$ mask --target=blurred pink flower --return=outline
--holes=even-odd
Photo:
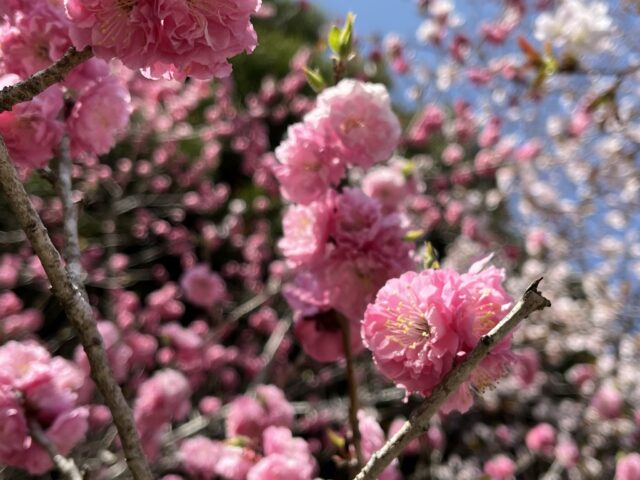
[[[30,101],[15,105],[12,110],[0,113],[0,132],[5,142],[12,160],[16,165],[28,169],[42,168],[53,158],[55,149],[59,146],[63,131],[63,124],[57,119],[63,106],[62,90],[57,85],[48,89]],[[0,78],[0,88],[15,83],[17,78],[9,79],[5,76]]]
[[[410,192],[408,187],[406,178],[398,169],[386,167],[379,167],[368,172],[362,180],[362,189],[368,196],[377,200],[381,205],[385,213],[388,213],[400,210],[403,202]]]
[[[541,453],[547,456],[552,456],[554,453],[554,449],[556,445],[556,431],[549,423],[542,423],[529,430],[525,438],[525,442],[527,446],[532,452]]]
[[[216,466],[222,453],[222,442],[213,441],[203,436],[199,435],[184,441],[180,446],[178,456],[183,467],[189,474],[195,478],[210,479],[216,476]]]
[[[385,86],[381,84],[366,83],[351,79],[343,79],[335,86],[327,88],[318,95],[316,108],[305,117],[305,121],[313,119],[326,124],[338,146],[340,158],[348,164],[366,168],[390,158],[398,144],[401,132],[399,122],[391,107],[390,97]]]
[[[484,473],[489,476],[493,480],[507,480],[514,477],[516,469],[516,464],[512,459],[505,455],[499,454],[488,460],[484,465]]]
[[[630,453],[620,458],[617,463],[615,474],[615,480],[640,480],[640,453]]]
[[[186,299],[191,303],[202,308],[208,309],[221,302],[226,298],[226,287],[223,279],[216,272],[212,272],[207,264],[199,264],[185,271],[181,279],[180,284]]]
[[[578,463],[580,457],[580,453],[579,449],[577,445],[574,440],[570,439],[563,439],[559,441],[555,448],[555,456],[557,460],[560,464],[566,468],[570,468],[574,466]]]
[[[81,91],[67,120],[67,125],[71,143],[71,152],[73,156],[80,156],[84,154],[92,154],[101,155],[109,152],[115,144],[117,134],[123,132],[128,123],[131,110],[129,91],[117,78],[110,76],[98,81],[92,82]]]
[[[358,411],[358,425],[362,439],[361,444],[363,457],[367,462],[386,442],[384,432],[373,416],[362,410]],[[378,480],[399,480],[402,478],[398,466],[397,458],[379,475]]]
[[[294,413],[293,408],[286,398],[282,390],[272,385],[259,385],[256,390],[256,397],[242,396],[236,397],[229,406],[226,422],[227,437],[245,436],[260,442],[264,430],[270,426],[286,427],[291,428],[293,421]]]
[[[619,417],[621,415],[624,402],[624,398],[617,388],[610,384],[603,384],[596,392],[591,400],[591,405],[596,411],[601,418],[612,419]]]

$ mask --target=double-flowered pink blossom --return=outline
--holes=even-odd
[[[0,440],[0,463],[25,469],[31,474],[40,475],[53,468],[53,463],[47,451],[34,440],[29,429],[29,422],[34,421],[39,424],[51,442],[61,454],[66,455],[83,439],[88,427],[88,408],[77,406],[77,392],[84,382],[84,375],[74,364],[60,357],[53,357],[42,347],[34,342],[17,342],[11,341],[0,347]]]
[[[17,165],[26,169],[34,169],[44,167],[54,155],[54,151],[60,143],[63,133],[63,124],[58,118],[63,105],[62,91],[58,85],[50,88],[30,101],[15,105],[12,110],[0,113],[0,133],[8,149],[12,161]],[[7,75],[0,78],[0,88],[15,83],[20,79],[14,75]]]
[[[475,347],[480,338],[503,318],[511,304],[511,299],[502,286],[504,272],[494,267],[485,268],[486,259],[473,265],[467,273],[461,274],[449,269],[408,272],[389,281],[378,293],[374,303],[368,305],[362,325],[362,335],[365,345],[372,351],[375,362],[382,373],[410,392],[418,392],[426,396],[442,381],[443,377]],[[505,373],[505,367],[513,359],[509,349],[511,340],[508,336],[481,363],[466,382],[452,395],[442,409],[445,414],[452,410],[467,411],[472,404],[471,389],[484,389]]]
[[[317,468],[316,462],[310,451],[309,446],[305,440],[301,438],[293,437],[291,431],[287,428],[274,426],[270,426],[263,432],[263,448],[264,456],[248,473],[247,480],[277,480],[281,479],[300,480],[310,480],[314,478],[314,474]]]
[[[108,76],[89,83],[80,93],[67,120],[67,125],[71,143],[71,152],[74,157],[80,156],[84,153],[91,153],[100,155],[108,153],[114,146],[117,135],[123,131],[128,123],[131,110],[131,102],[128,90],[118,79],[112,76]]]
[[[250,396],[239,396],[230,404],[226,422],[226,431],[228,437],[244,436],[254,440],[259,441],[265,429],[270,426],[292,427],[294,412],[293,408],[286,398],[282,390],[272,385],[259,385],[256,390],[255,398]]]
[[[401,130],[399,121],[391,108],[390,97],[385,85],[368,83],[352,79],[344,79],[335,86],[324,90],[318,97],[316,108],[307,115],[305,122],[317,122],[327,129],[331,136],[331,147],[337,151],[340,158],[346,164],[367,168],[375,164],[389,159],[397,146],[400,138]]]
[[[212,272],[208,265],[200,264],[192,267],[186,271],[182,277],[180,282],[183,293],[186,299],[194,305],[207,309],[209,309],[221,302],[226,298],[226,287],[223,279],[216,272]]]
[[[228,76],[232,69],[227,59],[243,52],[251,53],[257,44],[256,35],[249,18],[259,8],[260,0],[236,0],[225,2],[214,2],[202,0],[65,0],[66,12],[72,23],[69,35],[77,48],[91,47],[96,55],[107,60],[115,57],[123,61],[129,68],[142,69],[151,77],[171,77],[182,79],[188,76],[203,79]]]

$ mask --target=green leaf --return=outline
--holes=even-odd
[[[331,28],[328,35],[328,44],[331,49],[336,55],[340,55],[340,44],[341,32],[338,27],[334,25]]]
[[[339,54],[341,58],[346,59],[350,56],[352,49],[353,28],[353,24],[355,20],[355,15],[349,11],[344,27],[340,33],[339,44]]]
[[[402,239],[406,241],[410,241],[414,242],[424,236],[425,232],[424,230],[420,229],[414,229],[416,230],[411,230],[406,233]]]
[[[326,88],[326,82],[322,76],[321,72],[317,68],[312,70],[306,67],[303,68],[308,83],[313,90],[318,93]]]
[[[327,436],[330,442],[331,443],[339,450],[344,450],[346,443],[345,438],[335,431],[331,429],[327,429]]]

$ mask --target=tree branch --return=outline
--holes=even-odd
[[[75,283],[84,291],[83,280],[83,269],[81,263],[81,255],[78,232],[78,210],[73,200],[72,189],[72,160],[70,154],[69,138],[65,135],[62,140],[59,150],[56,168],[57,174],[55,181],[55,185],[57,193],[62,202],[63,214],[63,226],[65,242],[63,255],[69,272],[74,283]]]
[[[370,459],[366,466],[360,471],[354,480],[375,480],[386,467],[398,456],[409,442],[424,432],[432,416],[437,412],[448,397],[455,392],[487,354],[518,325],[521,321],[532,313],[552,305],[537,289],[539,282],[543,279],[539,279],[528,287],[523,296],[511,310],[489,333],[485,334],[464,361],[456,366],[447,374],[443,380],[413,413],[410,418],[396,434],[377,452]]]
[[[338,314],[342,333],[343,349],[345,354],[349,404],[349,420],[351,432],[351,439],[355,452],[357,469],[361,469],[364,464],[361,442],[361,435],[359,427],[358,417],[359,403],[357,381],[355,377],[355,372],[353,354],[351,346],[351,335],[349,321],[345,316]]]
[[[52,286],[52,291],[62,305],[69,320],[74,327],[90,363],[91,375],[111,412],[120,437],[127,462],[135,480],[151,480],[152,476],[143,454],[132,413],[117,382],[109,366],[105,349],[95,321],[92,308],[83,295],[81,290],[64,268],[62,258],[51,241],[47,231],[33,205],[10,160],[8,151],[3,139],[0,136],[0,186],[15,216],[41,262]]]
[[[42,429],[39,423],[35,420],[31,419],[29,422],[29,430],[31,435],[36,442],[45,449],[51,458],[54,464],[63,477],[69,480],[83,480],[83,477],[78,468],[73,460],[65,457],[58,452],[56,447],[49,439],[46,434]]]
[[[92,48],[88,47],[78,52],[75,48],[71,47],[60,59],[50,66],[34,74],[28,78],[13,85],[4,87],[0,92],[0,113],[11,110],[16,104],[30,100],[54,84],[62,81],[71,70],[93,56]]]

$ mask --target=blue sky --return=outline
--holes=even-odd
[[[325,12],[330,20],[343,16],[350,11],[357,15],[356,26],[358,32],[384,34],[392,31],[401,35],[406,39],[412,37],[420,21],[414,0],[312,0],[311,2]]]

